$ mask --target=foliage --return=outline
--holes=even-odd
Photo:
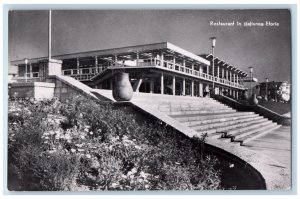
[[[9,169],[9,190],[187,190],[220,189],[220,171],[216,170],[217,158],[203,154],[203,140],[188,138],[158,121],[143,119],[139,118],[129,109],[116,108],[111,105],[101,105],[89,99],[77,96],[65,103],[62,103],[55,99],[51,100],[37,101],[30,99],[17,99],[9,101],[9,145],[8,149],[9,155],[8,169]]]

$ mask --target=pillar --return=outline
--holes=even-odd
[[[201,64],[199,67],[199,72],[200,74],[203,73],[203,66]]]
[[[117,65],[117,61],[118,61],[117,55],[115,55],[115,56],[114,59],[115,57],[114,63],[115,61],[115,67]]]
[[[95,58],[95,72],[98,73],[99,72],[98,69],[98,60],[96,55]]]
[[[77,63],[77,74],[79,74],[79,69],[80,63],[79,58],[75,58],[77,59],[76,65]]]
[[[238,74],[236,76],[236,83],[238,83],[239,79]]]
[[[163,67],[164,65],[164,56],[163,52],[161,52],[160,61],[160,66]]]
[[[232,72],[233,80],[234,83],[235,81],[235,74],[236,73]]]
[[[191,86],[191,95],[193,98],[194,94],[194,81],[192,79]]]
[[[164,76],[162,72],[161,75],[161,94],[164,94]]]
[[[229,74],[228,69],[224,71],[226,71],[226,80],[229,80]]]
[[[173,75],[172,89],[172,94],[175,95],[176,93],[176,82],[175,75]]]
[[[29,70],[30,76],[32,79],[33,75],[32,70],[32,65],[33,64],[29,63],[30,69]]]
[[[217,77],[220,78],[220,74],[219,76],[220,71],[220,67],[218,65],[217,67]]]
[[[224,80],[225,76],[225,70],[223,66],[222,68],[222,77]]]
[[[185,78],[183,78],[182,87],[182,95],[185,95]]]
[[[151,77],[150,84],[150,93],[154,93],[154,82],[152,78]]]
[[[175,71],[176,62],[176,58],[174,54],[173,59],[173,68]]]
[[[203,97],[203,84],[200,80],[199,85],[199,96],[202,97]]]
[[[139,64],[139,52],[137,52],[136,67],[137,66],[138,68]]]

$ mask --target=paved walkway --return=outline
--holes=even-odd
[[[289,126],[283,126],[261,137],[250,142],[245,146],[243,146],[262,154],[264,154],[272,158],[282,164],[286,169],[287,173],[291,174],[291,127]]]

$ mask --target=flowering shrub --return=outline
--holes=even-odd
[[[146,122],[140,122],[135,115],[109,105],[101,105],[89,99],[79,97],[75,97],[64,104],[56,100],[35,101],[31,99],[17,99],[9,101],[9,143],[8,150],[9,154],[8,169],[9,179],[8,184],[10,190],[187,190],[220,189],[220,172],[214,168],[218,162],[214,156],[203,155],[203,140],[195,139],[190,139],[159,122],[145,119]]]

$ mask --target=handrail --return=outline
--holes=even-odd
[[[283,115],[281,115],[265,107],[258,105],[254,105],[244,104],[240,102],[226,96],[222,95],[211,95],[213,98],[227,105],[240,111],[252,111],[269,119],[272,120],[272,121],[282,125],[289,126],[291,125],[291,118]]]

